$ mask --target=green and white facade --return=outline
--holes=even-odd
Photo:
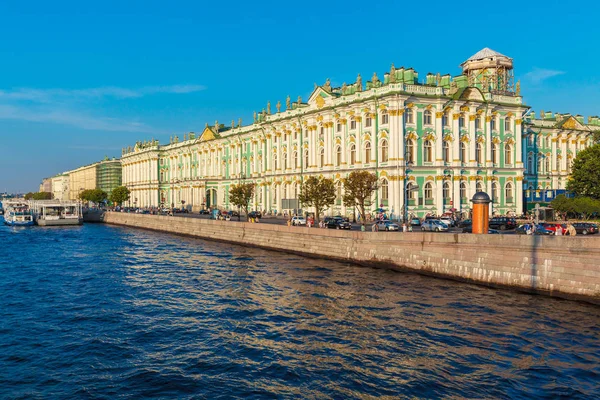
[[[352,215],[354,209],[346,209],[340,200],[344,189],[341,180],[354,170],[367,170],[379,176],[380,186],[373,199],[373,208],[381,204],[397,218],[402,216],[407,192],[409,215],[441,214],[450,210],[467,215],[471,207],[470,198],[478,191],[487,191],[494,200],[491,213],[522,213],[525,172],[523,156],[529,132],[537,132],[536,120],[527,115],[528,110],[512,77],[512,59],[486,48],[461,64],[464,73],[458,76],[427,74],[424,83],[419,83],[418,73],[412,69],[392,68],[381,79],[375,74],[364,86],[360,74],[355,83],[333,89],[329,82],[316,87],[307,101],[286,99],[284,108],[279,101],[273,113],[270,106],[254,116],[253,124],[242,126],[241,121],[228,127],[216,123],[197,135],[192,133],[172,138],[168,145],[159,145],[157,141],[140,142],[124,150],[122,158],[123,182],[132,192],[130,203],[143,207],[184,204],[194,210],[207,207],[234,208],[229,202],[229,190],[232,184],[251,181],[258,185],[251,208],[263,211],[294,211],[301,183],[310,175],[321,175],[334,179],[338,188],[338,200],[327,213]]]

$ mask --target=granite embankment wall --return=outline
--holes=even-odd
[[[215,221],[203,219],[121,213],[112,212],[105,215],[106,223],[147,229],[304,254],[350,261],[365,265],[374,265],[397,269],[408,269],[416,272],[491,285],[504,286],[563,297],[574,297],[600,304],[600,237],[556,237],[505,235],[446,234],[418,232],[409,233],[345,231],[228,221]]]

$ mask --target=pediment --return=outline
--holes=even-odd
[[[325,104],[328,99],[332,97],[332,95],[319,86],[317,86],[311,95],[308,100],[308,104],[312,106],[313,105],[314,105],[318,108],[322,108]]]

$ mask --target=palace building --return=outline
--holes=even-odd
[[[241,120],[228,126],[216,122],[199,133],[172,137],[169,144],[161,145],[155,140],[140,142],[122,151],[122,183],[132,191],[130,203],[141,207],[184,206],[194,210],[211,207],[230,209],[229,192],[231,185],[243,182],[254,182],[257,188],[250,209],[296,213],[303,206],[297,202],[301,184],[308,176],[319,175],[334,179],[337,189],[337,200],[327,214],[353,215],[353,209],[346,209],[342,201],[343,179],[356,170],[367,170],[377,175],[380,184],[373,198],[373,208],[383,207],[397,219],[405,214],[420,216],[453,212],[468,215],[474,193],[485,190],[493,200],[491,210],[493,214],[522,213],[529,197],[547,189],[564,189],[572,158],[582,149],[590,145],[593,126],[600,127],[600,120],[596,117],[589,118],[587,123],[579,116],[542,113],[537,118],[523,102],[519,83],[514,82],[512,59],[486,47],[461,64],[462,75],[454,76],[428,73],[421,82],[417,70],[393,66],[381,78],[375,73],[364,85],[359,74],[355,83],[332,87],[328,79],[322,86],[316,86],[307,101],[286,99],[284,106],[278,101],[273,112],[270,104],[255,116],[252,124],[242,125]]]

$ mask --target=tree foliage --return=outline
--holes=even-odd
[[[595,199],[588,197],[582,197],[568,198],[564,195],[558,195],[551,203],[551,205],[555,210],[564,215],[569,215],[573,217],[581,218],[586,220],[594,216],[600,215],[600,200]]]
[[[572,171],[566,188],[579,196],[585,196],[600,200],[600,144],[596,144],[580,152],[573,162]]]
[[[299,196],[299,200],[304,206],[313,207],[315,208],[315,215],[316,221],[318,224],[320,213],[326,210],[331,205],[334,203],[336,197],[334,181],[328,178],[311,176],[302,183]]]
[[[110,200],[112,203],[121,205],[124,202],[128,201],[130,197],[130,191],[127,187],[123,186],[119,186],[119,187],[114,188],[111,193]]]
[[[85,201],[92,202],[97,204],[102,203],[106,201],[108,197],[107,193],[100,189],[90,189],[82,191],[79,195],[79,198],[83,201]]]
[[[597,130],[592,133],[592,139],[595,144],[600,144],[600,130]]]
[[[25,200],[48,200],[52,199],[52,193],[50,192],[30,192],[24,195]]]
[[[366,203],[370,201],[374,191],[377,190],[378,182],[376,175],[367,171],[353,171],[348,177],[343,180],[345,192],[343,198],[344,204],[348,207],[352,207],[356,206],[361,217],[361,221],[364,226],[365,222],[365,211]]]
[[[248,209],[251,201],[254,195],[255,185],[254,183],[243,183],[239,184],[235,184],[231,186],[229,194],[231,195],[229,199],[231,203],[243,209],[247,218],[248,216]]]

